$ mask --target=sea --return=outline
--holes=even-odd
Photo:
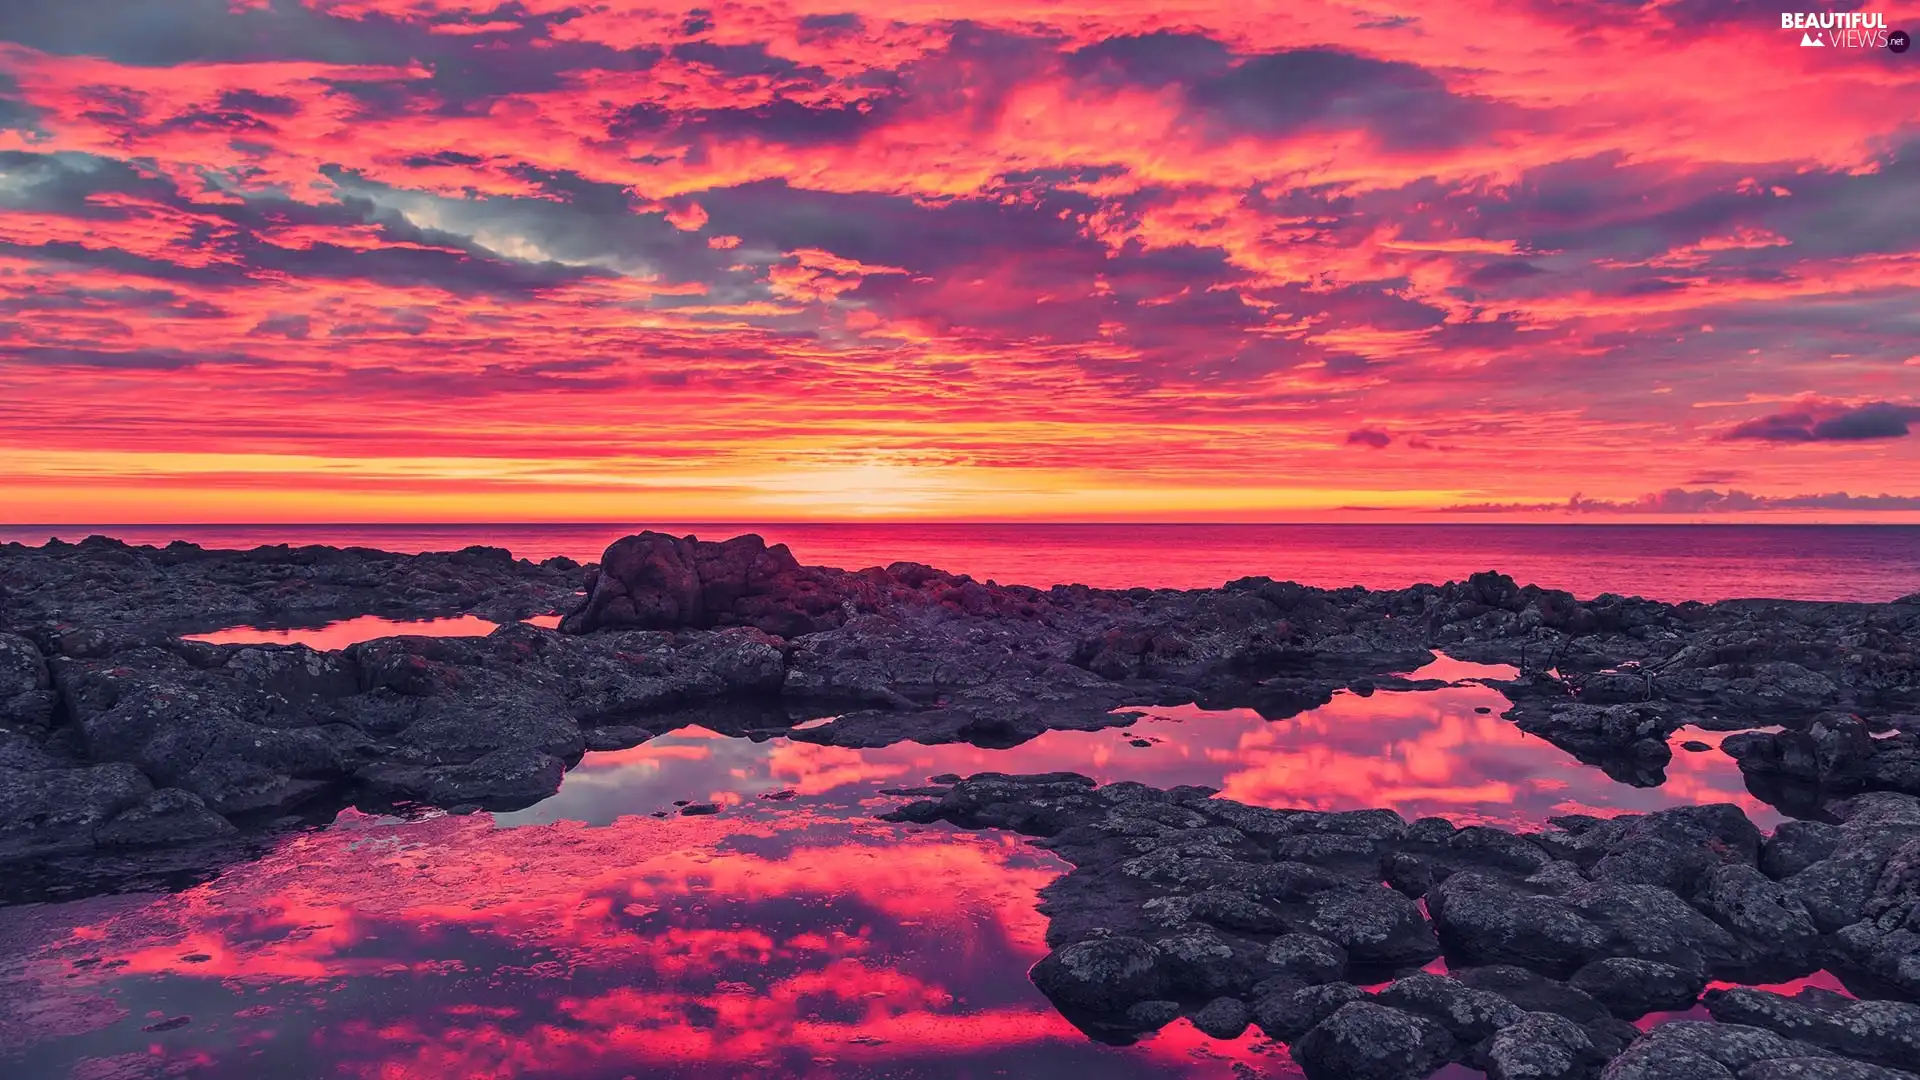
[[[646,528],[716,540],[751,532],[789,547],[801,562],[853,569],[909,560],[1003,584],[1197,588],[1257,574],[1322,587],[1395,588],[1421,582],[1441,583],[1492,568],[1527,583],[1568,590],[1584,598],[1608,592],[1676,602],[1750,597],[1881,602],[1920,592],[1920,525],[1354,524],[672,523],[525,524],[0,525],[0,540],[39,544],[54,536],[72,542],[97,533],[144,545],[186,540],[210,547],[246,548],[274,543],[360,545],[404,552],[456,549],[473,544],[500,546],[534,561],[557,555],[593,562],[615,538]]]

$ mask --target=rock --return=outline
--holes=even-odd
[[[94,842],[101,848],[127,848],[154,847],[220,839],[234,835],[237,829],[224,818],[208,809],[199,796],[177,789],[163,789],[150,794],[94,829]]]
[[[36,645],[26,637],[0,632],[0,723],[43,728],[51,724],[55,705],[52,683],[44,658]]]
[[[1399,893],[1385,887],[1367,886],[1318,892],[1309,899],[1312,914],[1306,928],[1344,949],[1352,963],[1390,965],[1425,963],[1441,953],[1434,932],[1416,904]]]
[[[1161,998],[1166,984],[1159,951],[1151,944],[1136,938],[1118,936],[1081,942],[1055,949],[1033,967],[1029,977],[1048,998],[1064,1009],[1107,1013],[1120,1012],[1139,1002]]]
[[[467,764],[432,766],[380,765],[363,769],[356,778],[376,806],[416,802],[442,806],[468,802],[490,810],[520,809],[557,792],[566,770],[563,761],[531,747],[499,749]]]
[[[1763,846],[1759,862],[1760,868],[1768,877],[1778,880],[1787,878],[1830,856],[1842,838],[1842,830],[1837,826],[1820,822],[1790,820],[1779,824]]]
[[[1763,1061],[1786,1058],[1829,1056],[1813,1047],[1785,1039],[1765,1030],[1738,1025],[1675,1020],[1654,1028],[1606,1066],[1601,1080],[1723,1080],[1736,1076],[1744,1079],[1746,1070]]]
[[[1559,897],[1528,894],[1478,872],[1462,872],[1446,878],[1426,898],[1441,943],[1454,961],[1470,965],[1507,964],[1569,973],[1602,954],[1608,940],[1608,932]]]
[[[1585,1031],[1572,1021],[1554,1013],[1526,1013],[1516,1022],[1503,1027],[1493,1035],[1485,1055],[1488,1080],[1583,1080],[1603,1058]]]
[[[1351,1002],[1320,1022],[1291,1046],[1292,1055],[1310,1080],[1423,1080],[1447,1060],[1454,1042],[1445,1029],[1431,1020],[1369,1002]]]
[[[1782,1058],[1759,1062],[1739,1072],[1739,1080],[1912,1080],[1915,1074],[1864,1063],[1834,1058]]]
[[[1196,1029],[1216,1039],[1227,1040],[1236,1039],[1247,1030],[1252,1018],[1251,1010],[1245,1003],[1234,997],[1220,997],[1214,999],[1191,1015],[1190,1019]]]
[[[1133,1030],[1140,1032],[1156,1031],[1182,1016],[1182,1009],[1179,1003],[1166,1000],[1148,1000],[1131,1005],[1125,1012],[1126,1025]]]
[[[1473,989],[1454,979],[1421,972],[1395,981],[1375,995],[1380,1004],[1425,1016],[1438,1022],[1463,1041],[1476,1042],[1511,1024],[1518,1022],[1527,1014],[1506,998],[1491,992]]]
[[[1709,991],[1703,1000],[1712,1016],[1722,1022],[1760,1028],[1847,1056],[1895,1068],[1920,1062],[1920,1006],[1890,1001],[1854,1001],[1839,995],[1816,991],[1792,997],[1746,988]]]
[[[82,851],[93,848],[95,830],[152,794],[152,784],[137,770],[122,763],[32,772],[0,767],[0,860]]]
[[[1254,1004],[1254,1022],[1272,1039],[1290,1043],[1349,1003],[1369,1000],[1365,992],[1348,983],[1331,983],[1294,990],[1279,990],[1262,995]]]
[[[1336,982],[1344,978],[1348,963],[1347,951],[1330,940],[1315,935],[1299,934],[1284,934],[1274,938],[1269,944],[1265,956],[1266,965],[1273,972],[1306,985]]]
[[[1693,1006],[1707,983],[1704,974],[1653,961],[1622,957],[1608,957],[1584,965],[1569,981],[1571,986],[1593,997],[1620,1019],[1633,1020],[1654,1011],[1681,1011]]]
[[[1786,888],[1768,878],[1758,868],[1740,863],[1717,867],[1709,874],[1694,903],[1700,910],[1724,926],[1780,957],[1805,956],[1820,934],[1807,908]]]
[[[1605,1020],[1611,1015],[1602,1004],[1586,993],[1566,983],[1546,977],[1521,967],[1508,964],[1454,969],[1449,976],[1472,988],[1497,993],[1530,1012],[1553,1012],[1585,1025]]]

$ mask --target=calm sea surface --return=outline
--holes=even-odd
[[[1920,592],[1920,526],[1726,525],[1135,525],[633,523],[524,525],[0,526],[0,539],[38,544],[53,536],[72,541],[97,532],[142,544],[184,539],[207,546],[248,547],[269,543],[359,545],[411,552],[489,543],[535,560],[558,554],[591,562],[617,537],[647,527],[715,540],[750,531],[790,546],[801,562],[856,568],[909,559],[985,580],[1041,586],[1074,582],[1103,587],[1211,587],[1240,576],[1262,575],[1320,586],[1392,587],[1462,578],[1479,570],[1498,569],[1523,582],[1566,589],[1585,597],[1609,591],[1672,601],[1740,597],[1880,601]]]

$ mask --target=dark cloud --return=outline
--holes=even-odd
[[[1798,443],[1822,441],[1860,441],[1906,437],[1910,432],[1910,424],[1920,420],[1920,407],[1880,401],[1854,407],[1815,408],[1772,414],[1737,424],[1721,437],[1730,440],[1755,440],[1784,443]]]
[[[1360,124],[1395,149],[1442,148],[1473,141],[1509,117],[1491,104],[1457,96],[1434,74],[1414,64],[1376,60],[1330,49],[1308,49],[1254,56],[1209,79],[1189,85],[1188,102],[1227,132],[1279,136],[1315,128]]]
[[[256,324],[250,332],[249,336],[280,336],[295,340],[302,340],[311,336],[312,320],[308,315],[270,316]]]
[[[1349,432],[1345,439],[1346,445],[1353,446],[1357,445],[1369,447],[1375,449],[1383,449],[1391,443],[1393,437],[1382,430],[1362,428]]]
[[[1079,77],[1103,78],[1151,87],[1157,87],[1178,83],[1190,85],[1221,76],[1229,69],[1233,55],[1225,45],[1203,35],[1160,30],[1150,34],[1109,38],[1066,54],[1065,63],[1068,72]]]

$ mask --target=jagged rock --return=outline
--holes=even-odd
[[[1717,867],[1707,877],[1694,902],[1701,911],[1743,937],[1766,945],[1774,956],[1800,956],[1810,949],[1820,933],[1806,907],[1787,889],[1767,877],[1757,868],[1742,863]]]
[[[1429,1019],[1366,1001],[1348,1003],[1300,1037],[1291,1047],[1293,1057],[1311,1080],[1423,1080],[1448,1059],[1454,1041],[1443,1027]]]

